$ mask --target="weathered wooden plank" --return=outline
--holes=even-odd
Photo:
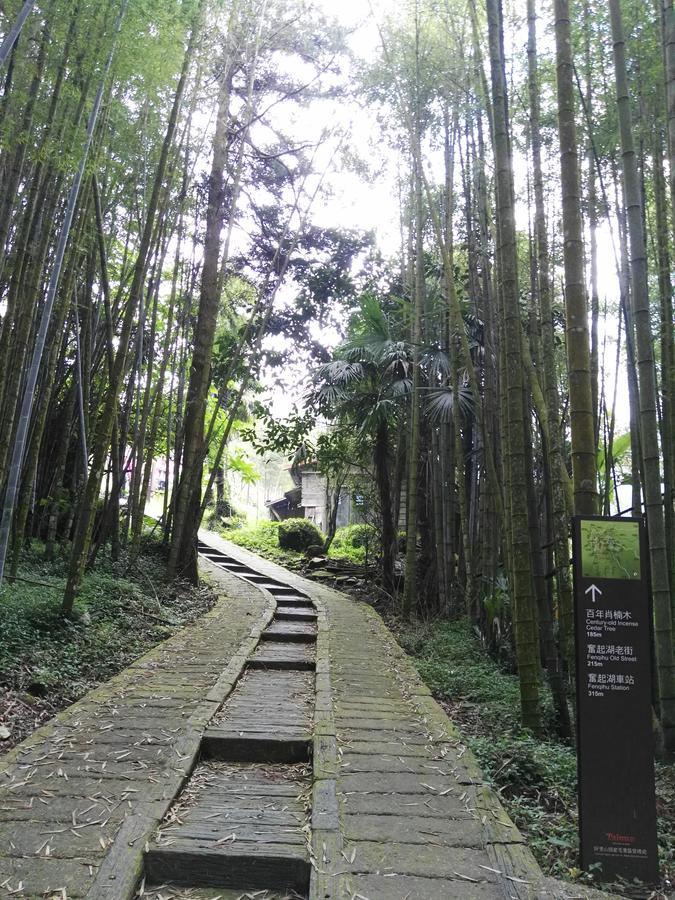
[[[267,657],[261,654],[260,656],[253,657],[246,666],[251,670],[280,671],[297,670],[306,671],[312,671],[316,668],[313,660],[302,657],[283,656]]]
[[[275,621],[297,621],[316,622],[317,618],[316,612],[312,609],[300,607],[285,606],[277,610],[275,617]]]
[[[377,753],[353,753],[348,748],[342,755],[340,765],[342,769],[355,773],[366,773],[370,772],[381,773],[400,773],[407,772],[424,776],[428,774],[449,777],[463,771],[461,764],[434,760],[433,753],[429,753],[426,757],[409,755],[404,755],[403,749],[398,755]]]
[[[302,643],[314,643],[316,638],[316,630],[311,626],[307,626],[303,627],[300,623],[286,623],[274,622],[261,634],[261,640],[270,641],[286,641]]]
[[[475,795],[472,789],[466,789],[462,786],[444,795],[419,794],[402,796],[394,793],[340,793],[343,814],[380,815],[404,814],[416,817],[441,818],[462,818],[475,820],[480,814],[475,805]]]
[[[36,827],[34,822],[4,823],[0,827],[0,856],[7,857],[66,858],[80,858],[97,859],[104,855],[120,823],[119,817],[116,824],[109,823],[105,829],[101,828],[103,821],[86,826],[80,825],[75,828],[70,821],[43,823]]]
[[[156,843],[157,847],[180,846],[188,847],[188,842],[194,842],[200,846],[212,847],[217,850],[222,846],[241,852],[245,844],[247,853],[266,852],[278,846],[300,847],[306,857],[306,840],[297,823],[269,823],[258,820],[251,822],[233,821],[228,817],[222,819],[204,820],[184,822],[179,829],[169,828],[159,833]]]
[[[59,797],[49,798],[16,798],[12,800],[4,799],[0,805],[0,818],[3,823],[29,822],[40,823],[71,823],[79,824],[105,821],[113,815],[114,803],[106,803],[101,799],[94,801],[85,798],[80,804],[73,802],[73,798]]]
[[[315,607],[313,603],[309,598],[294,594],[289,594],[287,595],[280,595],[275,597],[278,609],[282,609],[288,607],[299,607],[303,608],[314,609]]]
[[[20,897],[49,897],[53,893],[63,896],[64,889],[68,898],[83,898],[94,881],[101,860],[97,858],[63,859],[34,857],[30,858],[0,857],[0,883],[7,896],[11,894]]]
[[[314,661],[315,657],[315,647],[310,645],[298,644],[290,642],[266,642],[258,645],[251,658],[254,659],[263,657],[272,659],[274,658],[291,656],[300,660],[309,660]]]
[[[289,804],[283,800],[272,803],[259,804],[250,802],[250,797],[240,800],[229,798],[229,802],[218,804],[210,801],[208,797],[203,797],[195,807],[181,807],[180,812],[180,820],[185,825],[200,823],[220,823],[219,828],[224,821],[236,831],[236,826],[261,824],[270,827],[299,829],[303,827],[307,817],[306,811],[297,804],[293,804],[293,808],[289,808]]]
[[[3,805],[8,797],[42,797],[48,798],[53,796],[95,799],[99,797],[123,800],[141,795],[145,801],[154,801],[173,796],[180,782],[176,776],[168,774],[166,778],[154,780],[150,779],[139,780],[112,778],[81,777],[46,779],[32,779],[25,783],[17,781],[11,788],[3,790],[0,796],[0,805]]]
[[[309,885],[310,865],[307,856],[294,848],[285,848],[280,845],[253,853],[252,847],[241,850],[221,846],[216,850],[198,846],[193,847],[177,844],[170,847],[153,847],[145,854],[145,868],[147,877],[151,882],[162,883],[169,881],[185,885],[227,887],[249,890],[256,890],[268,888],[287,888],[301,892],[306,891]]]
[[[244,734],[222,728],[214,728],[205,732],[202,741],[202,753],[205,758],[241,762],[266,762],[295,763],[308,762],[310,757],[311,735],[309,731],[287,729],[272,735],[267,732],[259,733],[248,732]]]
[[[348,871],[357,872],[371,872],[385,875],[389,873],[426,877],[451,879],[456,878],[460,881],[496,882],[496,874],[488,868],[489,864],[483,848],[445,846],[441,850],[432,844],[423,845],[389,840],[385,842],[375,841],[353,841],[345,843],[345,855],[348,861],[347,866]]]
[[[432,820],[428,817],[409,815],[396,815],[396,804],[392,804],[391,815],[371,815],[359,813],[345,815],[343,821],[345,838],[354,841],[393,841],[409,844],[430,845],[440,847],[471,847],[479,849],[483,847],[483,830],[480,820],[465,816],[461,818],[438,817]]]
[[[366,897],[370,900],[419,900],[501,900],[510,894],[503,894],[499,886],[482,881],[476,882],[459,878],[449,879],[417,877],[398,874],[394,876],[369,874],[365,875],[344,875],[341,897]]]
[[[87,900],[125,900],[133,895],[136,886],[142,874],[144,844],[157,821],[149,817],[141,815],[134,815],[126,819],[119,831],[114,842],[100,868],[92,885],[86,895]]]

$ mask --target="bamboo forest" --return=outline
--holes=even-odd
[[[675,12],[672,0],[343,0],[0,0],[0,897],[268,900],[547,900],[675,897]]]

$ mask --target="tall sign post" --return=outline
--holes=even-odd
[[[658,864],[653,756],[651,661],[651,619],[648,560],[643,520],[578,516],[573,519],[573,550],[575,598],[580,849],[582,869],[599,866],[599,878],[608,881],[617,876],[649,883],[658,880]]]

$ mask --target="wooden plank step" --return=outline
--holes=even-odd
[[[232,563],[232,559],[219,551],[211,549],[207,549],[199,551],[200,555],[201,555],[212,561],[222,562],[223,564],[228,563]]]
[[[283,585],[283,582],[278,581],[270,576],[264,574],[248,568],[248,577],[253,581],[258,581],[268,583],[272,585]]]
[[[260,587],[268,590],[275,596],[295,596],[296,592],[295,589],[283,584],[266,579],[262,581],[250,576],[246,576],[250,581]]]
[[[308,762],[310,758],[311,732],[300,728],[291,728],[275,729],[274,734],[254,733],[249,732],[243,735],[231,728],[226,729],[210,728],[203,734],[201,744],[202,758],[238,762],[295,763]]]
[[[285,642],[264,641],[260,643],[248,663],[248,667],[254,669],[282,669],[313,670],[315,666],[315,654],[313,645]]]
[[[149,883],[162,884],[169,882],[194,887],[234,888],[245,891],[283,888],[303,892],[309,889],[310,866],[301,849],[282,845],[263,845],[241,842],[238,847],[216,847],[211,844],[188,839],[175,841],[170,847],[152,847],[145,853],[145,872]]]
[[[308,823],[307,801],[311,785],[309,770],[306,766],[232,765],[216,762],[198,764],[185,790],[167,816],[154,842],[145,853],[146,884],[163,884],[169,881],[196,888],[210,886],[243,890],[287,889],[305,893],[309,887],[310,863],[305,831]]]
[[[313,623],[291,622],[284,622],[274,621],[261,633],[261,640],[280,641],[285,641],[303,643],[314,643],[316,640],[316,627]]]
[[[301,607],[313,609],[315,608],[313,602],[307,597],[300,595],[282,595],[275,598],[278,607],[285,606]]]
[[[302,607],[285,605],[276,611],[274,619],[282,621],[302,621],[313,622],[317,620],[317,614],[315,610],[307,607]]]
[[[313,673],[305,671],[247,670],[226,702],[211,720],[209,731],[216,730],[221,733],[220,743],[224,745],[226,735],[230,741],[235,760],[245,759],[243,745],[232,740],[235,736],[242,741],[251,740],[250,759],[261,760],[265,753],[275,751],[277,759],[282,750],[270,741],[280,731],[291,742],[306,742],[312,726],[315,690]],[[224,758],[225,749],[220,749],[218,758]],[[290,748],[288,753],[297,754],[297,749]]]

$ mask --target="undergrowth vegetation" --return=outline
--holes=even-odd
[[[373,526],[366,524],[354,524],[337,529],[336,533],[330,548],[329,555],[334,558],[342,558],[347,559],[356,564],[365,564],[372,563],[378,547],[378,532]]]
[[[292,569],[297,568],[304,555],[303,551],[294,548],[303,546],[307,550],[315,549],[318,553],[325,538],[311,521],[300,519],[289,519],[281,522],[264,520],[251,525],[232,526],[229,522],[223,525],[216,519],[208,525],[229,541]],[[328,552],[328,558],[346,560],[358,566],[372,561],[378,544],[376,529],[365,523],[338,528]]]
[[[276,521],[262,521],[252,525],[246,525],[239,528],[217,528],[218,533],[229,541],[261,555],[289,568],[296,568],[303,557],[302,553],[291,550],[282,550],[279,545],[279,527],[281,523]]]
[[[576,754],[574,747],[551,738],[541,739],[521,728],[518,677],[506,672],[484,652],[475,632],[466,620],[454,622],[435,622],[401,627],[398,634],[400,642],[413,657],[420,674],[462,732],[470,749],[474,752],[488,781],[496,788],[508,812],[524,835],[543,869],[556,877],[573,878],[583,877],[578,868],[578,840]],[[672,885],[675,874],[675,772],[673,766],[658,765],[657,770],[657,798],[659,817],[660,856],[664,882]],[[552,702],[547,695],[544,706],[544,734],[554,735]]]
[[[44,546],[35,542],[23,555],[18,575],[22,580],[5,583],[0,603],[0,718],[9,733],[0,743],[0,750],[6,750],[61,708],[76,700],[97,684],[110,678],[147,650],[208,610],[215,600],[214,592],[204,587],[197,589],[184,582],[166,582],[164,558],[158,545],[148,545],[135,566],[129,569],[126,557],[115,563],[99,555],[95,570],[86,575],[71,618],[61,616],[61,602],[68,561],[62,558],[49,562],[44,559]]]

